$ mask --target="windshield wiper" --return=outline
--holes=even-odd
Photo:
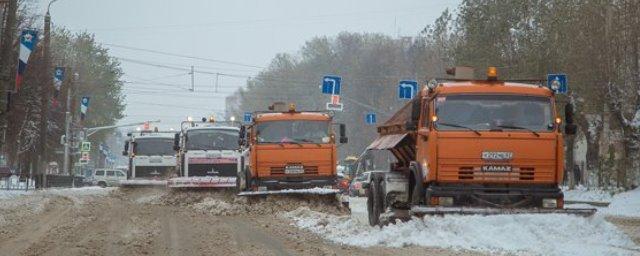
[[[305,147],[300,143],[292,140],[288,140],[290,141],[280,142],[282,144],[295,144],[301,147]]]
[[[317,145],[319,147],[321,147],[321,144],[317,142],[311,141],[313,140],[305,139],[295,139],[293,140],[307,143],[313,143]]]
[[[437,125],[441,125],[460,128],[466,129],[472,131],[478,135],[481,136],[481,133],[474,129],[470,127],[465,126],[458,124],[446,123],[442,123],[438,122]]]
[[[538,137],[540,137],[539,133],[531,129],[524,127],[517,126],[503,125],[499,125],[495,127],[497,127],[507,129],[511,129],[526,130],[532,133]]]

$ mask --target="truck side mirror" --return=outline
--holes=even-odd
[[[411,102],[411,119],[405,123],[405,129],[410,130],[408,131],[413,131],[417,130],[418,126],[419,116],[420,118],[421,105],[421,101],[418,99],[413,99]]]
[[[339,135],[340,135],[339,139],[339,143],[344,144],[344,143],[348,143],[348,138],[346,136],[346,125],[344,124],[339,124]]]
[[[241,125],[239,133],[238,145],[241,147],[245,145],[246,133],[246,127]]]
[[[565,105],[565,134],[570,135],[575,135],[577,131],[577,125],[574,124],[574,113],[573,106],[570,102]]]
[[[122,155],[125,156],[129,155],[128,154],[129,143],[127,142],[125,142],[124,146],[124,150],[122,151]]]
[[[173,147],[174,151],[179,151],[180,149],[179,143],[180,141],[180,133],[176,133],[174,136],[174,143]]]

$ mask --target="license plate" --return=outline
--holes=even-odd
[[[304,169],[303,166],[286,166],[285,169],[285,174],[302,174],[304,173]]]
[[[511,172],[512,170],[512,166],[504,165],[485,165],[480,169],[484,172]]]

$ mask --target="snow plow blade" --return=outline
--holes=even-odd
[[[237,194],[240,196],[251,196],[272,195],[285,195],[300,194],[323,195],[334,195],[340,193],[339,189],[312,188],[310,189],[292,189],[264,191],[243,191]]]
[[[134,187],[164,187],[168,184],[166,180],[121,180],[120,182],[120,186],[123,187],[129,187],[127,188]]]
[[[183,177],[179,178],[173,178],[168,180],[167,185],[170,188],[232,188],[236,187],[236,177]]]
[[[568,214],[586,217],[593,215],[597,210],[594,208],[577,208],[553,209],[533,208],[529,209],[525,208],[477,208],[455,207],[435,207],[415,206],[411,208],[410,213],[417,216],[432,215],[448,215],[452,214],[465,215],[495,215],[518,214]]]

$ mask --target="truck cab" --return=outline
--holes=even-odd
[[[123,155],[129,157],[129,167],[127,171],[127,179],[132,180],[164,180],[175,175],[175,168],[176,158],[173,149],[173,132],[144,131],[128,133],[128,139],[125,143]]]
[[[367,150],[389,150],[398,160],[389,167],[389,172],[374,176],[370,186],[370,224],[376,224],[379,215],[387,209],[411,209],[417,211],[416,207],[477,207],[563,209],[563,194],[559,186],[563,179],[564,168],[563,121],[557,111],[557,102],[555,90],[539,84],[530,84],[497,80],[489,75],[487,80],[447,81],[442,82],[432,81],[410,102],[377,129],[380,135]],[[570,111],[566,113],[565,131],[569,134],[576,133]]]
[[[216,122],[211,118],[208,120],[204,117],[202,122],[196,122],[188,121],[182,123],[180,133],[175,134],[174,141],[174,150],[176,150],[178,156],[178,160],[177,164],[180,177],[169,180],[169,186],[177,188],[182,187],[235,187],[238,167],[238,160],[239,156],[238,147],[238,136],[240,129],[232,124],[221,122]]]
[[[243,151],[243,159],[239,176],[238,187],[242,190],[260,191],[309,188],[318,187],[334,187],[337,181],[336,164],[338,160],[337,151],[337,143],[345,143],[346,141],[344,125],[340,125],[340,137],[336,138],[332,124],[333,117],[329,113],[319,112],[296,111],[294,104],[290,104],[288,109],[280,109],[276,106],[271,107],[272,111],[254,113],[251,124],[242,128],[240,141]]]

